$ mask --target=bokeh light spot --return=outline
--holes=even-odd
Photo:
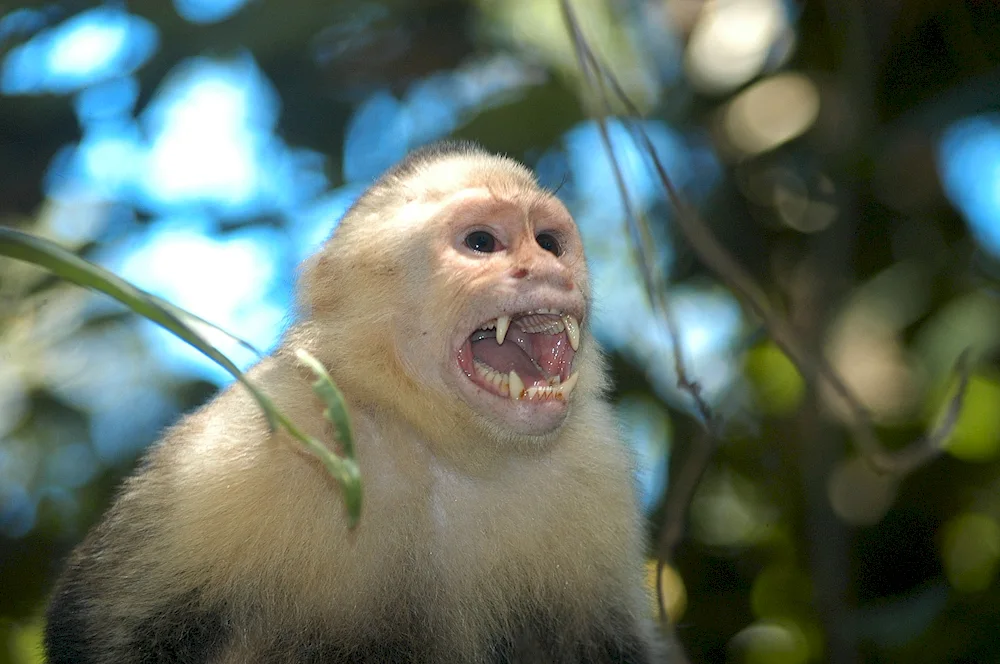
[[[818,115],[820,102],[819,92],[814,83],[804,75],[796,73],[783,73],[758,82],[743,91],[728,103],[723,115],[723,127],[727,141],[740,157],[753,156],[773,149],[803,134],[815,121]]]
[[[130,118],[139,95],[139,81],[134,77],[128,76],[109,80],[87,87],[76,96],[75,104],[77,115],[83,125],[97,122],[122,121],[126,118]]]
[[[856,457],[841,462],[834,468],[828,479],[827,492],[832,509],[845,522],[855,526],[870,526],[879,522],[890,509],[897,494],[897,479],[891,475],[876,472],[867,461]]]
[[[0,534],[13,539],[22,537],[31,531],[35,524],[37,512],[37,499],[23,485],[9,482],[0,485]]]
[[[355,112],[346,129],[344,141],[343,172],[345,180],[349,182],[361,181],[369,182],[405,155],[410,136],[409,114],[406,108],[388,92],[380,91],[368,98]]]
[[[795,410],[801,402],[805,391],[805,384],[797,368],[784,352],[771,342],[767,342],[756,347],[747,353],[745,364],[746,375],[750,382],[758,407],[764,412],[771,415],[785,415]]]
[[[207,234],[208,223],[200,219],[172,218],[156,223],[138,243],[122,249],[107,260],[119,274],[133,283],[245,339],[264,351],[273,347],[280,335],[291,303],[291,284],[278,279],[281,256],[274,248],[282,246],[280,236],[272,229],[256,227],[242,229],[217,240]],[[173,369],[186,373],[192,372],[219,383],[227,383],[233,379],[226,371],[185,343],[153,324],[144,322],[150,342]],[[257,359],[223,335],[213,334],[210,339],[243,369]]]
[[[58,25],[39,33],[23,44],[10,51],[0,72],[0,91],[7,94],[65,93],[105,79],[130,74],[144,64],[155,51],[158,41],[157,29],[146,20],[121,10],[108,7],[100,7],[82,12]]]
[[[966,218],[973,236],[985,250],[995,257],[1000,257],[1000,116],[990,115],[962,119],[951,126],[942,134],[939,145],[938,165],[946,193]]]
[[[788,29],[788,16],[781,0],[718,0],[706,4],[689,38],[685,60],[686,70],[693,84],[709,92],[723,92],[739,86],[760,72],[766,63],[769,51],[778,37]]]
[[[180,16],[189,22],[203,24],[218,22],[230,17],[240,10],[247,2],[247,0],[173,0],[174,7]]]
[[[808,638],[800,625],[790,619],[770,621],[759,621],[743,629],[731,641],[731,647],[744,655],[741,661],[751,664],[804,664],[810,659],[810,650]]]
[[[996,577],[1000,560],[1000,525],[994,517],[982,513],[968,512],[956,517],[946,524],[944,531],[942,554],[946,574],[952,586],[957,590],[967,593],[981,592],[990,586]]]
[[[203,199],[230,209],[257,208],[258,199],[271,188],[269,172],[257,157],[269,150],[266,132],[272,128],[277,116],[277,100],[272,90],[249,57],[231,64],[197,60],[176,71],[162,88],[146,113],[144,120],[151,137],[144,186],[152,200],[174,204]]]
[[[775,510],[765,502],[757,486],[752,481],[727,468],[722,470],[707,472],[697,490],[691,504],[691,523],[693,536],[707,545],[728,547],[745,546],[761,541],[774,534]]]
[[[983,376],[972,376],[969,381],[961,412],[946,449],[949,454],[965,461],[985,462],[996,459],[1000,453],[1000,382]]]
[[[668,564],[663,565],[658,578],[657,573],[658,564],[655,559],[647,560],[646,569],[647,588],[651,598],[654,617],[659,615],[660,608],[657,604],[657,582],[662,593],[663,607],[668,619],[672,624],[676,624],[683,616],[687,606],[687,596],[686,587],[680,573],[673,567]]]

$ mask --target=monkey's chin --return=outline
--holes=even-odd
[[[470,381],[464,380],[465,384],[462,390],[464,399],[471,409],[478,413],[491,425],[507,433],[523,436],[544,436],[557,430],[565,422],[569,409],[569,404],[564,400],[514,400],[494,394],[474,384]]]

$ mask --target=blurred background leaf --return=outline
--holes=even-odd
[[[689,371],[724,424],[722,441],[692,499],[689,528],[666,574],[676,632],[693,662],[1000,662],[996,623],[1000,480],[998,398],[1000,204],[1000,7],[990,0],[633,0],[579,0],[573,4],[589,41],[645,115],[642,124],[676,184],[812,350],[824,354],[869,411],[888,446],[903,446],[934,424],[954,384],[954,360],[970,346],[976,363],[965,405],[945,454],[907,477],[877,475],[858,455],[840,403],[821,386],[810,385],[684,241],[655,175],[621,123],[609,122],[609,136],[635,206],[647,220]],[[315,249],[370,180],[414,146],[445,136],[469,137],[526,161],[575,213],[589,254],[597,303],[593,330],[612,358],[622,428],[640,463],[635,485],[657,537],[666,493],[702,434],[689,396],[677,388],[671,340],[647,302],[610,164],[580,91],[583,81],[555,0],[285,0],[146,0],[124,4],[69,1],[5,3],[0,16],[0,223],[53,241],[264,349],[272,348],[288,318],[296,265]],[[111,302],[61,283],[30,266],[3,260],[0,270],[0,662],[36,662],[40,614],[61,558],[106,507],[115,485],[165,426],[209,398],[232,378],[191,349]],[[255,356],[220,338],[218,348],[245,370]]]

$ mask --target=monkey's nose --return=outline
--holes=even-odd
[[[510,276],[517,280],[529,281],[535,283],[548,285],[559,290],[571,290],[575,287],[572,275],[568,268],[557,262],[553,266],[548,260],[543,263],[520,264],[513,267],[510,272]]]

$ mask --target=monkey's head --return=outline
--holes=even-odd
[[[433,428],[436,438],[481,433],[499,440],[524,439],[543,440],[563,426],[575,403],[592,395],[602,386],[598,355],[583,329],[588,315],[589,288],[582,244],[575,223],[561,201],[539,187],[531,173],[515,161],[489,154],[470,144],[447,144],[416,152],[384,175],[347,213],[330,242],[306,272],[305,292],[314,327],[323,337],[325,361],[348,395],[364,394],[363,398],[401,413],[420,429]]]

